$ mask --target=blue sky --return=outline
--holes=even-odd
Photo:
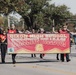
[[[55,5],[63,5],[64,4],[70,8],[70,10],[69,8],[70,12],[73,12],[71,13],[76,14],[76,0],[52,0],[51,3],[55,3]]]

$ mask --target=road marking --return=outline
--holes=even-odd
[[[28,64],[15,64],[19,66],[25,67],[26,65],[28,69],[29,68],[35,68],[47,71],[57,73],[61,74],[60,73],[62,74],[69,75],[76,75],[76,73],[67,71],[61,70],[54,68],[50,68],[42,66],[33,65],[31,64],[32,65]],[[22,66],[22,65],[23,65],[24,66]]]

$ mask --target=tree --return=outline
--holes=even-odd
[[[63,23],[64,21],[65,23],[65,19],[70,18],[70,17],[72,14],[68,11],[68,7],[64,5],[59,6],[55,6],[55,4],[51,4],[50,6],[49,1],[51,0],[1,0],[0,3],[0,13],[4,13],[2,14],[7,15],[11,12],[13,12],[13,14],[18,13],[21,15],[25,22],[28,28],[30,27],[32,29],[33,28],[38,29],[40,27],[48,28],[47,27],[49,28],[49,26],[52,27],[52,22],[54,18],[55,22],[56,26],[58,26],[58,25]]]
[[[0,16],[0,26],[3,25],[4,21],[2,16]]]
[[[73,13],[70,13],[68,9],[70,8],[66,7],[68,6],[63,5],[59,6],[55,7],[55,8],[52,15],[52,19],[56,20],[55,21],[55,25],[62,25],[65,21],[66,23],[67,19],[71,18],[72,14]]]

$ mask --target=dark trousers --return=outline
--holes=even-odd
[[[66,57],[66,61],[71,60],[69,58],[69,54],[67,52]]]
[[[7,50],[7,45],[5,44],[1,44],[1,60],[3,64],[5,61],[5,57]]]
[[[12,59],[13,63],[16,63],[15,59],[16,55],[17,54],[12,54]]]
[[[66,53],[66,61],[70,60],[69,59],[69,55],[70,54]],[[64,61],[64,54],[61,54],[61,61]]]
[[[58,61],[59,59],[59,54],[57,52],[57,56],[56,57]]]
[[[40,54],[40,58],[43,58],[45,54]]]
[[[60,59],[61,57],[61,61],[64,61],[64,54],[61,54]]]
[[[59,55],[58,52],[56,57],[59,58]]]
[[[31,57],[36,57],[36,54],[31,54]]]

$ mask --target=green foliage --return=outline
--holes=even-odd
[[[8,21],[7,17],[4,17],[4,24],[3,25],[6,30],[8,26]]]
[[[3,25],[4,21],[2,16],[0,16],[0,26]]]
[[[65,21],[66,23],[67,19],[71,18],[72,14],[73,13],[70,13],[68,9],[69,9],[67,6],[63,5],[59,6],[58,6],[54,8],[54,11],[52,15],[52,19],[56,20],[55,21],[55,26],[58,27],[60,26],[61,28],[60,24],[61,26]]]
[[[67,6],[63,5],[59,6],[55,6],[55,4],[51,4],[50,6],[49,1],[52,1],[50,0],[1,0],[0,3],[0,13],[5,14],[3,15],[7,15],[11,12],[14,12],[15,15],[16,11],[18,13],[22,16],[28,28],[30,27],[31,28],[38,28],[43,27],[47,30],[50,30],[52,27],[52,23],[53,19],[55,22],[55,26],[58,27],[60,27],[58,26],[62,24],[69,18],[71,18],[72,14],[70,13],[68,9],[69,9]]]

